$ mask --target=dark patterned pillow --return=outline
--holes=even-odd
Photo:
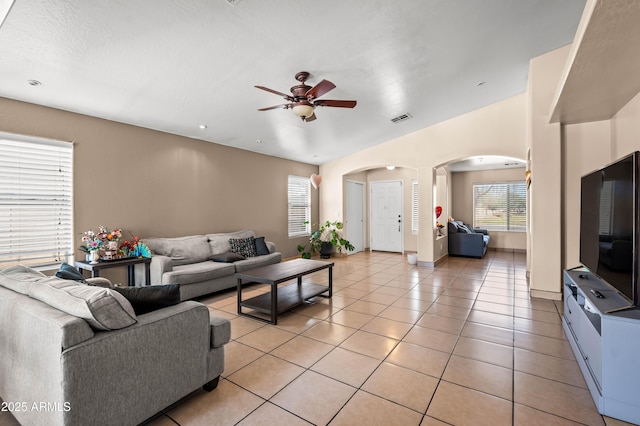
[[[233,239],[228,239],[231,247],[231,252],[238,254],[245,257],[255,257],[257,254],[255,244],[255,237],[247,237],[249,238]]]

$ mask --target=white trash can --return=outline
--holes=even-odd
[[[408,262],[410,265],[414,265],[417,264],[417,254],[408,254],[407,257]]]

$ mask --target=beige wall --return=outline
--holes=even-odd
[[[343,212],[343,176],[358,171],[382,167],[389,164],[417,170],[419,185],[420,215],[420,232],[417,239],[418,261],[423,262],[432,262],[438,258],[435,249],[436,236],[433,193],[435,182],[435,168],[457,160],[480,155],[502,155],[515,158],[524,159],[526,155],[525,134],[525,95],[522,94],[447,121],[435,125],[320,166],[320,172],[323,177],[323,184],[320,188],[321,195],[320,218],[331,217],[337,212]]]
[[[564,245],[563,268],[569,268],[579,265],[580,177],[640,149],[640,94],[637,95],[610,120],[570,125],[564,126],[563,136],[564,224]]]
[[[451,189],[452,199],[451,216],[457,220],[462,220],[466,223],[473,224],[473,184],[483,183],[502,182],[524,181],[525,168],[514,168],[512,169],[490,170],[467,172],[455,172],[451,173]],[[491,238],[490,248],[499,249],[505,249],[526,250],[526,232],[512,232],[490,231]]]
[[[531,294],[536,297],[559,299],[561,295],[562,259],[562,168],[561,125],[557,123],[550,123],[551,106],[570,51],[570,45],[533,59],[530,62],[527,96],[527,145],[531,154],[530,162],[532,181],[529,191],[529,207],[528,246],[530,284]]]
[[[572,268],[579,265],[580,201],[580,193],[581,177],[611,162],[612,158],[611,149],[611,124],[610,120],[564,126],[563,131],[563,233],[563,268]]]
[[[99,225],[122,228],[141,237],[158,236],[176,236],[250,229],[274,242],[284,257],[298,256],[296,246],[307,238],[289,239],[287,235],[287,175],[309,176],[318,172],[318,167],[188,138],[7,99],[0,97],[0,131],[36,136],[74,142],[74,224],[79,246],[81,232]],[[312,221],[318,220],[318,192],[312,190]]]

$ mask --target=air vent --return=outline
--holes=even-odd
[[[507,167],[514,166],[519,166],[523,164],[516,162],[507,162],[503,164]]]
[[[405,113],[391,119],[392,122],[395,123],[403,121],[405,121],[412,118],[412,117],[409,113]]]

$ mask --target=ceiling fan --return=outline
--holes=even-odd
[[[345,108],[354,108],[357,103],[355,100],[328,100],[316,99],[337,87],[332,82],[323,79],[322,81],[313,87],[306,85],[305,82],[310,76],[309,72],[301,71],[294,76],[301,84],[294,86],[290,88],[292,95],[288,95],[266,87],[260,86],[255,87],[275,94],[283,97],[289,103],[258,109],[260,111],[265,111],[275,109],[291,109],[294,114],[306,122],[312,121],[316,119],[314,111],[315,107],[322,106]]]

